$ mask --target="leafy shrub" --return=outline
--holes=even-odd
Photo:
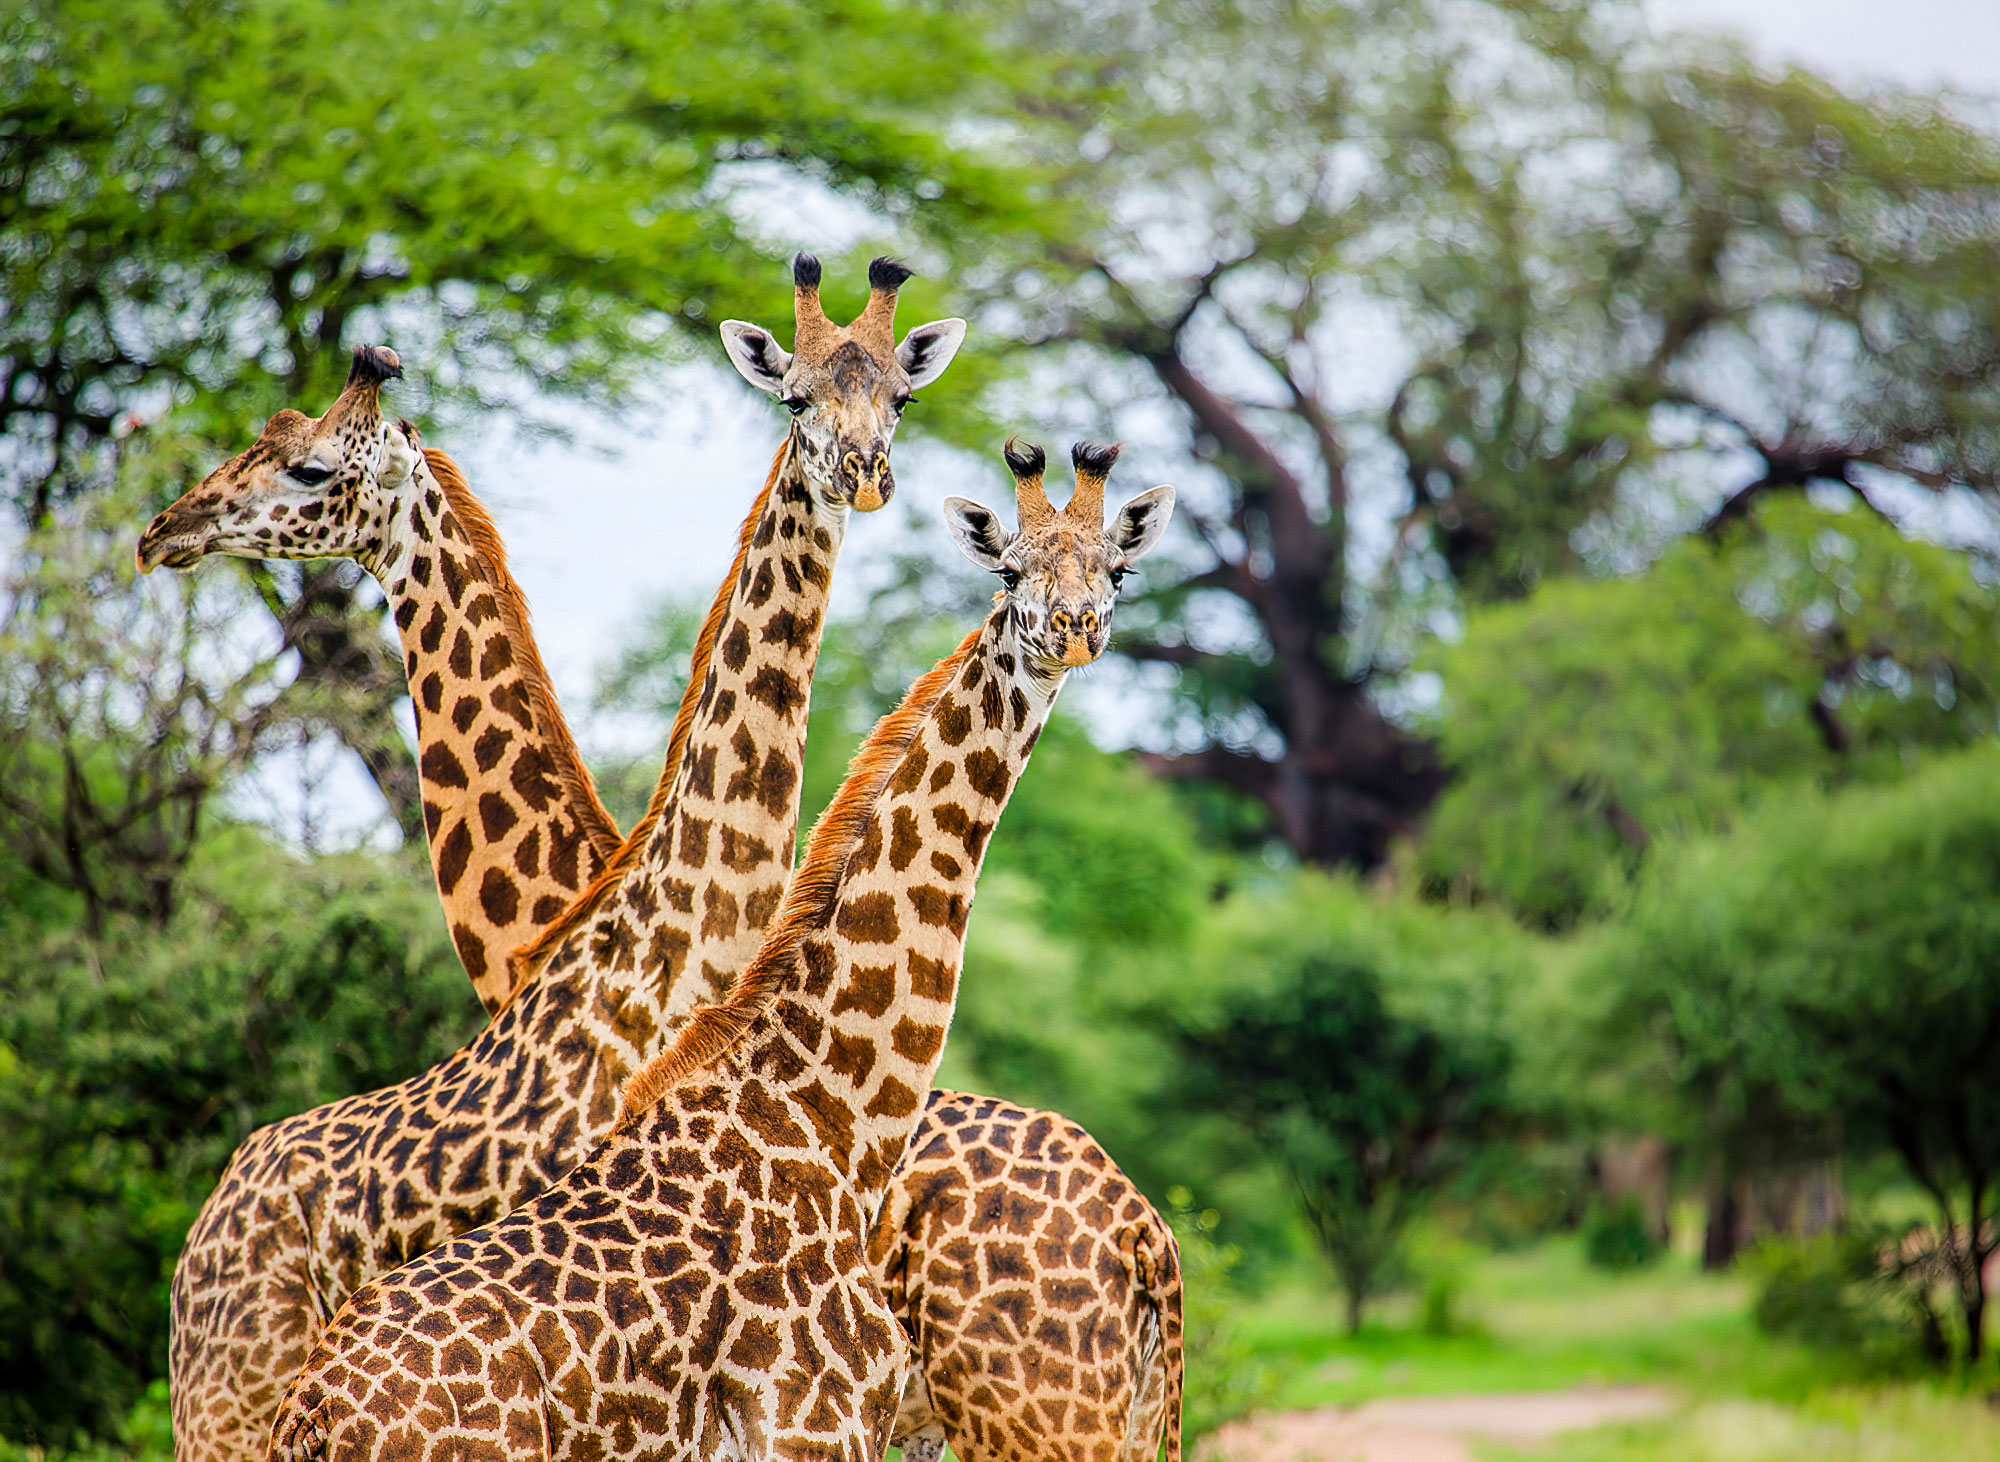
[[[1215,1209],[1195,1209],[1190,1191],[1178,1186],[1168,1192],[1169,1216],[1179,1249],[1183,1277],[1185,1384],[1183,1403],[1183,1453],[1190,1456],[1198,1439],[1269,1399],[1280,1379],[1270,1362],[1256,1355],[1244,1336],[1233,1284],[1243,1257],[1236,1245],[1219,1243],[1214,1236],[1221,1218]]]
[[[1636,1195],[1626,1194],[1614,1200],[1595,1199],[1587,1209],[1582,1229],[1583,1246],[1588,1262],[1595,1267],[1608,1270],[1626,1270],[1644,1267],[1655,1261],[1663,1251],[1664,1244],[1648,1220],[1643,1205]]]
[[[209,839],[188,879],[183,905],[164,931],[113,919],[102,937],[42,932],[8,919],[0,943],[0,1435],[55,1449],[144,1427],[142,1397],[165,1370],[168,1283],[186,1231],[231,1153],[254,1127],[333,1098],[397,1081],[441,1057],[479,1027],[482,1017],[449,942],[429,880],[414,857],[295,859],[255,837],[230,829]]]
[[[1855,1353],[1877,1366],[1896,1367],[1915,1358],[1935,1333],[1935,1321],[1922,1293],[1922,1280],[1887,1260],[1894,1247],[1885,1231],[1867,1228],[1800,1239],[1770,1239],[1757,1246],[1746,1259],[1758,1287],[1752,1313],[1760,1329],[1771,1335],[1795,1339],[1823,1350]]]

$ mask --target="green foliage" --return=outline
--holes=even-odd
[[[1608,1270],[1640,1268],[1657,1261],[1665,1247],[1649,1221],[1643,1205],[1636,1195],[1625,1194],[1614,1200],[1597,1199],[1586,1211],[1581,1234],[1586,1258],[1593,1266]]]
[[[1888,1231],[1866,1223],[1842,1232],[1830,1232],[1803,1239],[1768,1239],[1747,1255],[1747,1267],[1758,1285],[1752,1313],[1759,1327],[1769,1334],[1789,1337],[1816,1347],[1861,1353],[1873,1369],[1890,1372],[1908,1365],[1928,1337],[1941,1346],[1934,1316],[1922,1293],[1923,1281],[1888,1260],[1896,1246]]]
[[[1350,1328],[1358,1329],[1364,1302],[1396,1275],[1402,1231],[1426,1197],[1467,1161],[1472,1147],[1496,1124],[1504,1105],[1510,1055],[1495,1021],[1492,965],[1467,980],[1464,965],[1394,986],[1399,964],[1419,951],[1365,925],[1342,927],[1340,915],[1366,917],[1366,906],[1318,881],[1304,880],[1292,897],[1300,914],[1315,893],[1337,908],[1236,952],[1232,979],[1178,1018],[1179,1096],[1190,1111],[1222,1114],[1249,1129],[1288,1173],[1307,1221],[1346,1293]],[[1245,903],[1237,912],[1275,923],[1276,908]]]
[[[2000,1173],[2000,851],[2000,751],[1990,746],[1935,759],[1899,783],[1827,795],[1803,791],[1761,808],[1727,836],[1694,842],[1668,859],[1645,881],[1628,916],[1600,952],[1596,975],[1621,993],[1609,1016],[1618,1028],[1653,1032],[1668,1057],[1662,1077],[1712,1143],[1732,1159],[1827,1149],[1891,1152],[1933,1203],[1938,1233],[1976,1236],[1944,1247],[1943,1267],[1969,1317],[1984,1306],[1982,1266],[1995,1241],[1990,1224],[1994,1177]]]
[[[166,1288],[186,1229],[233,1149],[255,1126],[324,1101],[401,1079],[450,1051],[481,1022],[442,925],[429,879],[413,866],[356,857],[299,862],[248,832],[226,831],[204,841],[182,906],[165,929],[114,919],[99,939],[8,918],[0,978],[0,1435],[62,1447],[86,1431],[109,1436],[165,1366]]]
[[[1276,1368],[1250,1345],[1242,1320],[1243,1298],[1232,1285],[1243,1258],[1241,1250],[1214,1237],[1221,1217],[1214,1209],[1196,1209],[1190,1190],[1177,1185],[1167,1193],[1169,1218],[1179,1250],[1182,1271],[1185,1369],[1182,1433],[1184,1455],[1190,1455],[1202,1437],[1269,1400],[1280,1380]]]
[[[159,482],[187,472],[190,448],[184,440],[161,436],[127,443],[118,452],[125,465],[118,487],[57,508],[22,538],[15,556],[0,565],[0,840],[47,893],[75,894],[84,924],[94,931],[117,912],[163,923],[175,907],[177,882],[200,837],[207,798],[252,758],[278,688],[273,655],[232,640],[228,632],[248,606],[240,581],[230,575],[161,575],[140,584],[132,558],[133,527]]]
[[[825,184],[881,211],[945,232],[1019,219],[1022,203],[1011,175],[945,138],[940,118],[965,116],[993,94],[994,66],[979,26],[943,9],[893,0],[757,11],[713,0],[690,4],[245,3],[216,7],[171,0],[26,0],[0,23],[0,295],[16,305],[0,317],[7,423],[33,510],[77,484],[120,412],[175,400],[231,438],[281,391],[323,393],[344,372],[343,339],[390,334],[442,389],[487,398],[514,373],[554,389],[601,390],[657,354],[676,320],[700,327],[772,298],[766,253],[789,254],[793,239],[764,244],[747,200],[778,185]]]
[[[1636,579],[1550,582],[1529,599],[1474,613],[1461,643],[1432,654],[1445,694],[1432,723],[1455,775],[1428,823],[1420,860],[1432,879],[1498,899],[1526,918],[1556,927],[1615,905],[1617,888],[1655,842],[1724,828],[1748,805],[1782,787],[1898,776],[1923,750],[1962,745],[1990,733],[2000,714],[2000,588],[1974,574],[1964,555],[1910,539],[1860,508],[1837,514],[1796,500],[1771,502],[1719,544],[1686,540]]]

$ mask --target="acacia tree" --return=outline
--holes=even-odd
[[[1214,1012],[1183,1021],[1179,1033],[1181,1094],[1194,1111],[1222,1113],[1245,1126],[1289,1175],[1310,1228],[1342,1286],[1348,1332],[1359,1332],[1366,1300],[1392,1279],[1403,1232],[1423,1201],[1463,1163],[1471,1146],[1501,1114],[1507,1052],[1491,1034],[1468,1034],[1389,1006],[1380,970],[1352,949],[1310,952],[1260,985],[1238,986]]]
[[[1958,1302],[1963,1353],[1973,1363],[1983,1355],[1987,1263],[2000,1247],[2000,906],[2000,763],[1989,746],[1937,759],[1894,785],[1786,797],[1724,836],[1696,843],[1661,861],[1592,973],[1618,996],[1607,1019],[1628,1048],[1633,1031],[1650,1031],[1664,1055],[1663,1083],[1708,1142],[1724,1153],[1832,1151],[1890,1153],[1932,1205],[1932,1221],[1904,1247],[1928,1249]]]
[[[186,0],[26,0],[0,15],[0,492],[28,525],[64,500],[103,489],[114,465],[106,446],[123,424],[173,411],[178,428],[241,444],[270,409],[330,400],[345,368],[345,344],[391,335],[442,393],[488,407],[519,400],[522,386],[601,397],[751,294],[765,297],[770,253],[789,254],[795,239],[760,246],[754,194],[778,180],[823,184],[896,216],[923,202],[925,224],[949,230],[1008,217],[1015,196],[971,153],[944,144],[941,119],[975,106],[990,64],[975,31],[934,6],[867,0],[836,10],[752,11],[716,0],[609,5],[404,3],[249,0],[223,7]],[[404,676],[380,624],[379,599],[331,564],[256,575],[284,647],[296,657],[296,694],[360,753],[407,833],[421,827],[416,773],[395,726]]]
[[[1549,584],[1529,599],[1475,608],[1459,643],[1426,652],[1419,663],[1439,671],[1443,696],[1428,720],[1455,775],[1430,817],[1416,861],[1428,877],[1461,896],[1498,900],[1518,918],[1556,928],[1615,909],[1622,881],[1662,842],[1721,830],[1759,800],[1789,788],[1900,778],[1923,753],[1986,739],[2000,713],[2000,590],[1964,553],[1910,539],[1859,505],[1835,513],[1795,497],[1765,501],[1712,538],[1694,535],[1672,545],[1644,575]]]
[[[1046,372],[1095,394],[1067,425],[1134,437],[1185,481],[1186,573],[1125,618],[1122,654],[1177,669],[1175,736],[1146,759],[1162,776],[1218,780],[1264,803],[1276,830],[1304,859],[1370,864],[1444,782],[1433,747],[1389,712],[1414,640],[1456,604],[1521,595],[1550,574],[1643,560],[1663,534],[1733,517],[1764,491],[1835,478],[1872,499],[1882,473],[1925,486],[1993,486],[2000,445],[1990,425],[2000,365],[2000,166],[1993,146],[1933,104],[1849,98],[1803,74],[1769,79],[1733,53],[1653,45],[1633,4],[1147,4],[1110,8],[1050,2],[1025,6],[1023,24],[1089,58],[1024,134],[1086,220],[1032,259],[993,266],[991,320],[1044,353]]]

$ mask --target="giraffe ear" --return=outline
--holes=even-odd
[[[987,572],[998,572],[1002,566],[1002,557],[1016,536],[1006,529],[993,511],[965,497],[951,496],[944,499],[943,508],[947,524],[957,545],[970,561]]]
[[[780,346],[767,330],[745,322],[729,320],[721,323],[720,332],[727,354],[740,373],[753,387],[774,395],[781,391],[783,379],[794,358]]]
[[[964,319],[950,318],[917,327],[910,331],[896,351],[897,360],[908,377],[911,389],[918,389],[930,384],[940,377],[952,360],[963,341],[967,327]]]
[[[1170,520],[1175,500],[1175,488],[1163,485],[1136,496],[1120,508],[1110,530],[1110,537],[1128,562],[1137,560],[1155,548]]]

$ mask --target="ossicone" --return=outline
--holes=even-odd
[[[389,380],[401,378],[403,373],[399,358],[393,350],[385,346],[363,345],[355,346],[348,381],[348,385],[363,384],[379,385]]]
[[[1121,444],[1108,444],[1080,441],[1072,447],[1072,460],[1074,468],[1079,476],[1103,477],[1108,475],[1118,458],[1121,450]]]
[[[875,257],[870,263],[868,276],[871,290],[893,292],[914,275],[914,271],[892,257],[884,255]]]
[[[1018,478],[1040,478],[1046,469],[1046,454],[1039,445],[1023,441],[1017,437],[1009,436],[1003,447],[1003,455],[1011,472]]]
[[[795,254],[792,263],[793,278],[796,287],[814,289],[820,285],[822,276],[822,266],[820,260],[811,253],[802,250]]]

